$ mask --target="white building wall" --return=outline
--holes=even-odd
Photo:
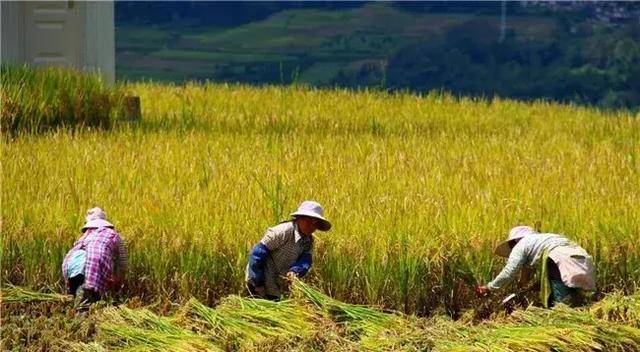
[[[51,65],[73,67],[89,71],[100,71],[107,82],[113,82],[115,78],[115,48],[114,5],[113,1],[53,1],[9,2],[4,1],[0,3],[2,34],[2,49],[1,56],[2,62],[17,64],[26,63],[30,65]]]
[[[0,44],[1,48],[0,59],[3,63],[8,63],[19,64],[24,62],[24,7],[22,3],[16,2],[0,1]]]
[[[39,66],[50,66],[83,67],[83,53],[85,48],[83,40],[85,29],[84,25],[85,11],[85,4],[68,1],[33,1],[24,3],[24,36],[26,40],[24,44],[25,56],[25,62],[30,65]]]

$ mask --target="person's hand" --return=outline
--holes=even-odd
[[[292,271],[288,271],[286,275],[286,280],[290,282],[292,282],[298,277],[296,273]]]
[[[289,291],[291,285],[297,277],[297,274],[294,272],[290,271],[288,272],[287,272],[283,278],[284,279],[283,281],[284,287],[283,287],[285,291]]]
[[[486,296],[490,291],[490,289],[485,285],[476,285],[474,289],[477,295],[480,296]]]
[[[106,283],[107,286],[110,290],[115,291],[119,290],[123,285],[123,281],[120,277],[114,276],[107,278]]]

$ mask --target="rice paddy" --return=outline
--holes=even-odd
[[[2,281],[35,290],[62,292],[61,260],[79,234],[87,208],[102,206],[126,242],[130,263],[124,292],[110,299],[140,302],[129,312],[122,308],[106,308],[95,315],[96,339],[76,339],[78,349],[264,350],[265,343],[293,350],[387,349],[478,350],[549,350],[549,343],[573,351],[618,350],[637,345],[637,291],[640,280],[640,257],[637,239],[640,232],[640,163],[640,119],[628,112],[604,113],[594,109],[544,102],[523,103],[507,100],[457,99],[439,92],[423,96],[372,91],[318,90],[302,86],[256,87],[207,83],[177,85],[130,83],[120,89],[141,98],[142,120],[135,125],[114,124],[110,129],[68,128],[24,129],[2,140]],[[476,298],[471,285],[488,281],[504,265],[491,248],[517,224],[531,224],[543,230],[563,234],[579,243],[595,258],[598,288],[604,292],[621,292],[591,308],[564,314],[563,308],[548,312],[531,308],[508,317],[496,318],[497,295],[484,302]],[[320,201],[334,226],[331,232],[317,234],[313,268],[294,296],[276,304],[240,298],[248,252],[270,226],[284,219],[304,198]],[[43,302],[24,311],[57,312],[64,303]],[[63,330],[67,323],[40,318],[35,326],[52,324]],[[12,341],[11,318],[2,331],[3,340]],[[3,309],[21,304],[3,299]],[[69,81],[75,92],[82,92],[80,84]],[[140,310],[155,303],[155,310]],[[68,336],[81,334],[76,328]]]

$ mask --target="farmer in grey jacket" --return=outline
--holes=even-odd
[[[587,290],[595,290],[594,271],[591,257],[580,247],[563,236],[549,233],[538,233],[530,226],[517,226],[510,231],[508,239],[497,246],[495,250],[496,255],[508,258],[506,265],[496,278],[486,285],[477,287],[476,291],[481,295],[501,288],[514,279],[520,269],[524,269],[522,279],[527,280],[531,272],[531,268],[535,268],[546,250],[548,254],[546,265],[551,288],[551,294],[548,301],[542,303],[548,306],[552,306],[554,302],[577,303],[580,295],[580,289]]]
[[[251,252],[246,270],[246,284],[251,295],[272,300],[278,300],[286,286],[284,277],[303,277],[310,269],[312,264],[313,234],[316,230],[327,231],[331,229],[331,223],[324,217],[321,205],[313,201],[303,201],[297,211],[291,214],[292,220],[284,222],[276,226],[269,228],[259,243],[254,246]]]

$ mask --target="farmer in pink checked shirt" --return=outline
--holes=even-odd
[[[85,224],[81,230],[83,234],[75,243],[73,247],[65,256],[62,268],[69,294],[76,296],[76,300],[90,303],[100,300],[108,289],[116,289],[122,287],[126,269],[127,255],[122,239],[111,223],[107,221],[106,213],[102,209],[95,207],[87,211]]]

